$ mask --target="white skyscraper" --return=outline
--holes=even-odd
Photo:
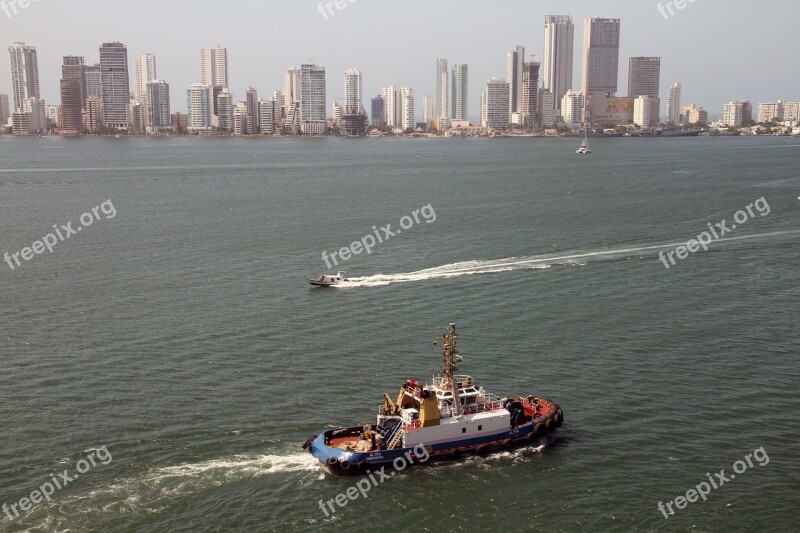
[[[267,100],[269,101],[259,100],[260,128],[261,133],[265,135],[271,135],[275,133],[276,109],[280,109],[280,105],[278,101],[274,100]]]
[[[510,112],[509,101],[510,97],[509,84],[506,80],[494,77],[488,82],[483,100],[485,108],[481,114],[485,117],[483,126],[490,130],[500,130],[507,129],[510,124]]]
[[[201,48],[201,83],[207,85],[214,87],[229,88],[228,65],[228,55],[227,48],[224,48],[219,45],[209,45]]]
[[[157,79],[156,64],[156,58],[154,54],[148,53],[143,53],[136,56],[134,63],[134,86],[133,88],[134,98],[139,101],[144,101],[146,97],[148,83]]]
[[[583,70],[582,91],[587,97],[593,93],[601,93],[612,97],[616,94],[618,86],[618,77],[620,30],[620,19],[590,18],[584,20],[583,55]]]
[[[398,128],[402,127],[402,100],[399,87],[395,86],[390,86],[381,90],[381,96],[384,102],[384,113],[383,122],[388,126],[394,128]]]
[[[652,97],[644,95],[637,97],[634,102],[634,116],[633,123],[642,128],[649,128],[653,122],[655,122],[654,118],[652,115]]]
[[[190,132],[206,134],[210,134],[212,126],[213,100],[212,86],[201,83],[197,83],[189,86],[187,90],[187,101],[188,107],[187,128]]]
[[[571,90],[566,93],[562,99],[560,107],[560,112],[563,119],[567,124],[573,125],[578,124],[583,122],[584,99],[584,94],[580,91],[573,91]]]
[[[543,88],[549,90],[553,95],[553,105],[555,110],[566,92],[572,88],[573,77],[574,45],[574,26],[572,17],[563,15],[550,15],[545,17],[545,37],[543,67]]]
[[[362,93],[363,89],[363,81],[361,71],[355,67],[346,71],[344,79],[345,91],[345,98],[344,113],[351,114],[359,113],[363,111]]]
[[[403,87],[400,89],[401,97],[401,108],[402,121],[401,126],[403,130],[413,130],[415,126],[414,90],[408,87]]]
[[[428,94],[423,97],[423,120],[426,124],[427,128],[430,128],[435,117],[434,110],[434,98]]]
[[[522,82],[524,66],[525,47],[517,45],[514,49],[507,54],[507,82],[509,83],[510,91],[509,101],[510,105],[509,111],[512,118],[512,123],[515,115],[521,119],[522,115],[523,84]]]
[[[668,95],[666,117],[667,115],[667,123],[674,125],[679,125],[682,123],[681,118],[681,82],[677,82],[670,87]]]
[[[327,129],[326,78],[325,68],[314,64],[303,64],[300,68],[299,80],[300,96],[300,121],[302,133],[312,135],[324,135]]]
[[[738,128],[748,126],[752,120],[752,105],[750,101],[738,100],[727,103],[724,106],[723,116],[722,120],[725,125]]]
[[[468,65],[464,64],[454,64],[452,68],[452,112],[451,119],[455,121],[469,121],[468,90]]]
[[[436,80],[435,107],[434,111],[439,124],[439,130],[443,130],[447,129],[449,117],[448,115],[449,107],[449,78],[448,63],[447,59],[441,58],[436,60]]]
[[[40,98],[39,85],[38,62],[38,57],[36,47],[27,45],[22,42],[14,42],[9,48],[11,66],[13,98],[14,108],[18,109],[23,107],[23,102],[31,97]]]

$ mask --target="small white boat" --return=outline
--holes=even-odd
[[[334,276],[321,275],[319,278],[307,278],[307,280],[312,286],[321,287],[330,287],[342,285],[350,281],[347,277],[346,271],[340,271]]]

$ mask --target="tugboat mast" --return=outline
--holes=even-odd
[[[453,393],[454,409],[457,417],[463,415],[463,410],[460,399],[458,383],[456,377],[456,373],[458,370],[457,365],[462,359],[456,347],[457,339],[456,324],[451,322],[449,331],[443,335],[443,354],[445,386],[449,386]]]

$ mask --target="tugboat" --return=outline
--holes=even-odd
[[[518,446],[537,443],[563,425],[564,417],[560,404],[531,395],[524,397],[498,397],[487,392],[470,376],[456,374],[463,359],[457,349],[456,325],[451,323],[449,329],[442,337],[442,357],[444,365],[442,374],[433,377],[432,384],[424,385],[412,379],[406,380],[400,389],[396,402],[386,393],[375,423],[334,429],[309,437],[303,446],[333,474],[346,475],[363,475],[385,467],[399,469],[398,460],[403,465],[435,460],[456,459],[469,454],[481,455]]]

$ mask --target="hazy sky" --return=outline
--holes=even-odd
[[[757,4],[740,0],[694,0],[666,20],[653,0],[394,0],[354,0],[326,20],[318,10],[319,0],[221,2],[206,0],[139,0],[131,3],[114,0],[35,0],[10,18],[0,10],[0,32],[5,46],[19,40],[38,47],[41,93],[48,103],[59,103],[60,66],[63,55],[84,55],[89,63],[99,62],[99,44],[116,40],[127,44],[132,71],[134,54],[147,51],[156,54],[158,77],[170,83],[173,111],[186,111],[186,86],[200,80],[200,46],[219,43],[229,50],[231,88],[237,100],[244,100],[244,90],[252,84],[263,97],[282,87],[285,69],[312,59],[327,69],[329,115],[332,99],[343,97],[343,73],[350,67],[359,67],[364,75],[365,108],[382,87],[394,84],[415,88],[417,117],[421,121],[422,96],[434,92],[435,58],[469,64],[469,115],[477,120],[481,92],[490,76],[506,77],[506,52],[519,43],[541,60],[543,49],[543,23],[545,14],[572,14],[576,24],[574,89],[580,89],[581,77],[583,19],[591,17],[621,18],[621,42],[618,96],[627,93],[627,61],[630,56],[662,56],[661,94],[665,105],[667,88],[675,81],[683,82],[683,106],[693,101],[707,108],[712,116],[721,115],[723,103],[738,98],[759,102],[779,99],[800,100],[800,79],[794,56],[800,47],[796,26],[800,16],[800,6],[792,0],[763,0]],[[9,57],[5,52],[0,67],[0,93],[11,93]]]

